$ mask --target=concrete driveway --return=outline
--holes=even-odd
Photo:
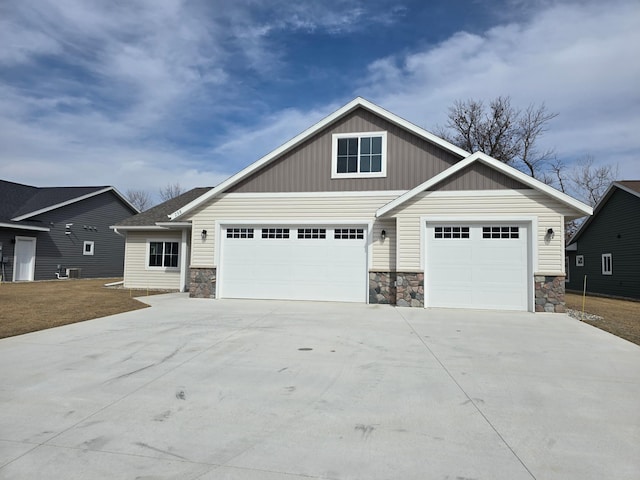
[[[0,340],[0,478],[129,479],[506,479],[640,479],[640,347],[562,315],[416,309],[346,304],[262,301],[196,300],[175,294],[148,298],[152,308],[7,339]]]

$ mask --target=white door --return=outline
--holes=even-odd
[[[427,228],[425,283],[426,281],[426,305],[432,307],[443,307],[487,309],[527,310],[529,297],[528,250],[527,224],[514,223],[506,224],[491,222],[474,224],[428,223]]]
[[[271,226],[233,226],[222,227],[219,281],[218,293],[221,298],[246,298],[367,302],[367,275],[366,228],[362,226],[318,226],[314,225],[292,226],[285,225]]]
[[[16,237],[14,260],[14,264],[13,281],[34,281],[36,245],[36,238],[30,237]]]

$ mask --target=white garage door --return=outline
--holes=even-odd
[[[225,298],[289,299],[296,300],[316,300],[366,302],[367,273],[366,228],[357,226],[233,226],[222,227],[221,254],[221,268],[219,280],[219,296]]]
[[[427,229],[425,286],[426,284],[426,305],[432,307],[445,307],[491,309],[528,310],[528,237],[526,224],[497,224],[493,223],[473,224],[435,224],[427,223]]]

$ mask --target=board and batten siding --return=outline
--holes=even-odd
[[[568,208],[544,194],[535,190],[507,191],[495,196],[480,192],[465,192],[465,196],[447,192],[424,192],[387,214],[397,219],[398,244],[397,255],[397,270],[403,272],[419,272],[423,270],[420,264],[421,238],[421,217],[432,215],[449,215],[456,217],[482,218],[530,216],[537,217],[538,229],[536,236],[537,242],[538,262],[534,267],[535,273],[548,274],[562,274],[564,270],[564,262],[562,242],[564,238],[564,216],[574,214]],[[555,234],[553,239],[547,242],[545,236],[548,228],[553,228]]]
[[[147,245],[148,241],[173,241],[182,242],[181,232],[169,231],[126,232],[127,237],[125,253],[125,263],[124,268],[125,288],[148,288],[174,290],[180,289],[180,272],[160,269],[149,269],[147,266]]]
[[[232,194],[222,195],[210,204],[200,208],[187,218],[192,221],[193,236],[191,266],[204,268],[215,267],[215,228],[216,220],[223,224],[225,220],[236,221],[280,221],[299,224],[322,221],[329,225],[334,221],[342,221],[349,220],[370,222],[374,220],[376,210],[396,198],[400,193],[368,196],[350,195],[338,196],[252,195]],[[374,223],[372,238],[370,242],[372,255],[371,271],[388,271],[395,266],[395,221],[390,218]],[[383,228],[387,233],[386,241],[381,241],[380,235]],[[207,237],[203,240],[199,234],[203,229],[208,231]]]
[[[319,132],[229,189],[228,193],[303,192],[408,190],[425,181],[448,168],[462,158],[390,122],[363,108],[359,108]],[[375,132],[387,131],[387,176],[380,178],[331,178],[332,134]]]

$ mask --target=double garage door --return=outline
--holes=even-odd
[[[364,226],[286,225],[234,225],[222,227],[221,256],[221,266],[218,287],[219,296],[225,298],[246,298],[367,302],[367,231]]]
[[[528,310],[529,279],[528,270],[528,225],[515,223],[505,224],[486,223],[458,224],[428,223],[426,231],[426,260],[425,285],[427,305],[431,307],[447,307],[485,309]]]

